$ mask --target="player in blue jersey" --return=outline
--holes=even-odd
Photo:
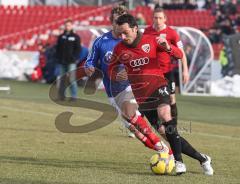
[[[118,75],[121,80],[117,81],[111,81],[108,75],[108,66],[111,59],[113,50],[116,45],[121,41],[118,37],[118,35],[116,32],[116,26],[115,22],[120,15],[128,13],[127,12],[126,8],[122,6],[119,6],[112,9],[110,19],[112,23],[112,30],[104,34],[96,39],[93,44],[92,49],[88,57],[84,66],[86,75],[90,76],[94,73],[96,68],[103,72],[103,83],[110,102],[118,111],[119,115],[121,115],[123,124],[127,128],[133,132],[139,140],[149,148],[158,151],[168,151],[167,147],[160,139],[151,129],[147,122],[142,118],[138,110],[138,106],[135,99],[128,81],[127,76],[126,80],[122,80],[121,76],[125,76],[124,74],[126,73],[124,66],[119,65],[118,71],[119,71]],[[136,116],[132,117],[127,117],[128,109],[135,109]],[[135,108],[129,108],[130,106]]]
[[[118,111],[120,114],[120,110],[118,107],[115,103],[114,96],[115,96],[120,92],[129,87],[129,85],[128,80],[115,83],[110,82],[110,80],[107,74],[108,64],[110,60],[112,55],[113,49],[118,42],[121,41],[115,34],[114,31],[109,31],[96,39],[93,44],[92,49],[90,54],[89,54],[84,67],[87,75],[90,76],[95,72],[95,68],[99,69],[103,74],[103,83],[108,97],[110,102]],[[115,17],[117,17],[122,14],[127,13],[127,9],[123,7],[117,7],[112,10],[111,16],[110,18],[112,22],[114,21]],[[132,132],[128,132],[129,137],[135,137],[135,136]],[[122,120],[123,126],[126,127],[127,125],[125,121],[126,120]]]

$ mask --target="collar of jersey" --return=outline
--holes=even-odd
[[[130,44],[125,44],[126,46],[130,48],[134,48],[137,47],[137,46],[140,41],[142,37],[142,33],[139,31],[138,31],[136,39],[134,40],[132,44],[128,45]]]
[[[68,35],[73,34],[73,30],[68,31],[66,30],[65,29],[64,34]]]

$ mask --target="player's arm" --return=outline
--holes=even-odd
[[[159,36],[160,37],[156,37],[157,42],[160,48],[161,46],[165,51],[169,53],[169,55],[175,57],[177,59],[182,59],[183,55],[183,52],[181,51],[182,50],[172,44],[169,44],[167,40],[166,39]]]
[[[128,80],[128,75],[126,70],[124,69],[122,70],[116,74],[116,81],[123,81]]]
[[[99,42],[100,38],[97,38],[94,42],[90,52],[84,65],[84,69],[87,76],[91,76],[95,71],[95,67],[97,66],[97,62],[98,62],[100,56],[98,55],[100,55],[99,50]]]
[[[186,55],[183,49],[181,48],[180,48],[183,54],[183,56],[181,60],[183,68],[183,74],[182,72],[183,78],[183,83],[185,84],[189,82],[189,77],[190,79],[188,68],[187,60]]]
[[[109,63],[108,68],[108,75],[110,79],[110,80],[119,81],[117,78],[118,70],[117,72],[117,67],[120,63],[118,60],[117,46],[116,48],[115,46],[111,60]]]
[[[180,37],[179,34],[175,31],[173,31],[173,44],[176,46],[182,51],[183,55],[182,59],[181,59],[183,71],[182,73],[183,77],[183,82],[185,85],[188,81],[189,83],[189,74],[187,60],[186,55],[183,48],[183,44],[181,40],[180,41]]]

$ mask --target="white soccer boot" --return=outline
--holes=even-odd
[[[186,168],[185,164],[179,161],[175,161],[175,170],[177,175],[178,175],[182,174],[186,172]]]
[[[205,175],[207,175],[212,176],[214,172],[214,171],[211,165],[211,157],[207,156],[209,155],[201,154],[205,159],[206,157],[206,161],[201,164],[201,166],[203,169]]]
[[[125,134],[128,134],[126,135],[130,138],[135,138],[136,137],[134,133],[132,132],[127,128],[126,127],[126,126],[122,124],[123,125],[119,127],[120,131]]]
[[[127,132],[129,133],[127,133],[129,138],[135,138],[135,134],[130,131]]]

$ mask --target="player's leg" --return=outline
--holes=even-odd
[[[126,119],[122,116],[122,113],[119,107],[118,108],[118,104],[120,107],[122,104],[122,100],[119,96],[119,98],[109,98],[109,99],[111,103],[116,109],[121,117],[122,121],[124,125],[124,127],[128,128],[128,129],[130,132],[131,133],[147,147],[151,149],[155,150],[154,144],[153,144],[149,138],[144,135],[133,125]],[[130,100],[132,99],[126,99],[126,96],[125,98],[125,100],[129,101]],[[125,96],[127,95],[125,94],[121,96]],[[123,93],[125,93],[124,91]]]
[[[69,64],[68,67],[69,76],[70,88],[71,96],[71,100],[75,101],[77,98],[77,92],[78,88],[76,78],[76,70],[77,68],[75,63],[71,63],[73,64]]]
[[[149,138],[144,135],[133,125],[129,123],[129,130],[134,133],[134,134],[137,138],[139,140],[147,147],[151,149],[155,150],[155,146],[154,145],[150,140]]]
[[[158,115],[156,110],[152,110],[150,111],[143,111],[140,113],[144,114],[147,119],[151,124],[159,133],[166,141],[167,139],[165,133],[165,127],[161,124],[158,121]],[[197,160],[201,163],[203,163],[205,160],[205,158],[201,156],[201,154],[194,149],[184,138],[180,136],[182,149],[182,153],[188,155],[188,156]]]
[[[65,93],[66,85],[65,87],[66,80],[67,78],[65,74],[67,71],[67,70],[66,66],[65,66],[61,64],[59,64],[58,67],[59,71],[59,75],[58,77],[59,81],[59,85],[58,96],[59,100],[65,100]]]
[[[178,110],[177,109],[176,98],[175,94],[171,94],[170,97],[171,103],[170,101],[171,112],[172,118],[176,118],[177,120]]]
[[[206,160],[199,152],[195,150],[191,144],[185,139],[181,136],[180,137],[181,143],[181,147],[182,153],[192,158],[197,160],[201,163],[205,162]],[[164,138],[165,131],[165,127],[162,125],[160,125],[158,131],[160,134],[161,136],[162,134]]]
[[[165,77],[168,81],[168,85],[170,93],[170,100],[171,114],[172,118],[176,119],[177,121],[177,109],[175,91],[175,82],[174,71],[170,71],[170,72],[164,74]],[[207,160],[189,144],[184,138],[180,136],[181,142],[181,147],[182,153],[187,155],[197,160],[201,163],[202,163]],[[158,131],[162,137],[166,138],[165,133],[165,128],[162,124],[160,127],[159,125]],[[154,120],[154,117],[149,117],[151,121]],[[152,113],[151,112],[152,116],[156,115],[153,113]],[[164,114],[161,116],[163,117],[166,115]]]
[[[201,154],[186,140],[183,137],[179,136],[181,144],[181,150],[183,154],[187,155],[192,158],[198,160],[203,168],[205,174],[210,175],[214,174],[213,173],[213,170],[211,166],[211,159],[209,156],[202,154]],[[175,87],[174,76],[173,72],[170,72],[165,75],[165,76],[168,80],[169,84],[168,82],[170,93],[170,101],[171,113],[172,119],[176,121],[177,124],[177,109],[175,91]],[[165,132],[165,127],[167,126],[160,126],[158,131],[164,138],[164,134],[167,135]],[[163,117],[165,116],[163,113]]]
[[[158,107],[158,113],[160,118],[162,119],[164,127],[165,127],[165,134],[168,141],[170,145],[172,150],[173,150],[173,154],[175,159],[175,164],[176,172],[177,174],[181,174],[186,172],[186,167],[183,161],[181,153],[182,153],[182,148],[180,136],[177,129],[177,121],[175,118],[171,118],[170,105],[163,104]]]
[[[168,151],[168,149],[166,145],[162,142],[160,142],[160,138],[154,133],[148,123],[142,118],[140,113],[138,110],[138,106],[131,89],[130,85],[129,87],[130,88],[123,91],[115,97],[116,104],[120,107],[121,107],[122,116],[126,119],[140,132],[148,139],[145,140],[150,140],[151,142],[154,146],[155,150],[161,151],[160,150],[164,151]]]
[[[165,134],[173,150],[175,158],[177,161],[181,161],[182,163],[181,148],[181,143],[179,137],[179,135],[177,129],[177,123],[176,119],[171,118],[170,107],[170,105],[168,104],[160,104],[157,110],[158,111],[158,115],[161,119],[162,122],[163,120],[163,124],[165,128]]]
[[[146,141],[150,140],[151,144],[155,145],[154,146],[154,149],[158,151],[163,151],[168,152],[168,149],[166,145],[162,142],[161,142],[159,137],[154,133],[149,125],[145,120],[145,119],[141,117],[141,114],[137,111],[137,107],[130,103],[125,101],[122,105],[122,112],[124,117],[128,119],[131,124],[140,132],[147,138]],[[144,141],[145,145],[147,144]],[[148,145],[147,147],[149,147]]]
[[[162,126],[161,125],[160,119],[159,121],[157,110],[147,110],[145,111],[139,111],[141,112],[141,116],[143,117],[145,116],[148,121],[155,130],[167,141],[167,139],[165,133],[165,128],[162,134],[160,130]],[[169,149],[169,155],[173,157],[173,153],[170,147]]]
[[[176,98],[175,94],[176,90],[176,86],[174,78],[174,74],[173,71],[171,71],[169,72],[164,74],[164,76],[168,81],[168,85],[170,92],[170,102],[171,112],[172,118],[176,118],[177,120],[177,111]]]
[[[213,170],[211,166],[211,158],[208,156],[199,152],[186,140],[181,136],[180,135],[182,153],[190,157],[199,161],[206,175],[211,175],[213,174]],[[157,112],[156,110],[152,110],[150,111],[142,111],[142,112],[151,124],[159,133],[166,141],[167,139],[165,133],[165,127],[157,121],[158,117]]]
[[[131,131],[130,131],[129,127],[129,123],[123,118],[122,119],[122,114],[120,109],[116,103],[114,97],[109,97],[108,99],[110,103],[117,111],[119,115],[120,117],[121,115],[121,121],[119,123],[122,125],[120,126],[124,128],[122,129],[126,129],[128,136],[128,137],[135,138],[135,134]]]
[[[177,120],[171,116],[170,103],[170,94],[169,90],[167,86],[163,86],[154,92],[151,97],[153,97],[157,99],[157,103],[156,100],[151,102],[156,105],[153,106],[157,106],[157,110],[159,119],[163,122],[163,124],[165,127],[165,134],[173,152],[176,163],[176,173],[179,174],[186,172],[186,168],[184,163],[183,165],[183,161],[181,153],[182,152],[181,148],[181,144],[180,135],[178,134],[177,127]]]
[[[144,117],[145,117],[154,129],[157,131],[159,130],[161,123],[158,117],[158,115],[157,110],[146,110],[144,111],[140,111],[140,112],[143,118]],[[165,132],[164,133],[165,135]]]
[[[194,159],[198,160],[203,169],[204,173],[207,175],[213,175],[213,169],[211,165],[211,158],[208,156],[204,154],[202,154],[195,149],[186,139],[181,136],[180,137],[182,152],[182,153]],[[162,131],[164,131],[164,127],[162,127]],[[160,128],[161,130],[161,127]]]

